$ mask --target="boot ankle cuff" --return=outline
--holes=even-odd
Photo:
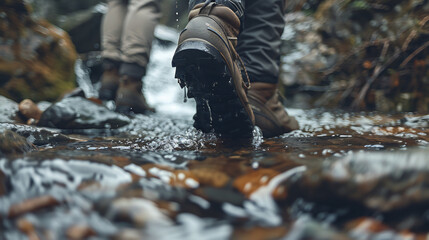
[[[147,70],[143,67],[137,64],[133,63],[122,63],[119,69],[119,74],[122,75],[127,75],[133,78],[140,79],[145,75],[146,71]]]
[[[102,64],[103,70],[108,70],[119,69],[119,68],[121,64],[121,62],[116,60],[105,58],[104,57]]]
[[[225,6],[226,6],[232,10],[237,16],[240,20],[240,22],[242,22],[244,15],[244,4],[242,0],[216,0],[216,2]]]

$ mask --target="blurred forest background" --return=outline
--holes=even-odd
[[[288,106],[303,108],[321,107],[390,112],[414,111],[424,113],[429,113],[429,0],[287,0],[285,16],[287,23],[283,37],[282,56],[282,72],[280,78]],[[74,68],[72,67],[76,58],[86,59],[97,54],[100,49],[100,22],[106,7],[103,1],[91,0],[2,0],[0,4],[0,17],[3,21],[0,25],[0,94],[17,101],[27,98],[37,100],[54,100],[64,91],[73,87]],[[163,17],[160,23],[179,31],[185,26],[187,13],[187,0],[162,0]],[[90,67],[96,73],[97,63],[93,63]],[[55,25],[64,30],[64,35]]]

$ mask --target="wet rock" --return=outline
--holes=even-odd
[[[0,123],[0,132],[11,131],[25,138],[27,142],[38,146],[48,144],[68,143],[77,141],[77,140],[62,134],[58,131],[37,127],[18,124],[6,123]]]
[[[59,204],[58,200],[51,196],[42,196],[34,198],[25,200],[25,201],[11,205],[10,210],[9,208],[8,216],[9,218],[13,218],[21,215],[27,213],[36,211],[44,208],[51,207],[55,206]]]
[[[175,170],[172,174],[170,181],[170,185],[177,187],[181,187],[189,189],[193,189],[199,187],[200,184],[194,175],[190,172],[186,170]]]
[[[17,221],[17,226],[20,231],[26,234],[29,240],[38,240],[40,239],[37,235],[34,225],[29,221],[26,219],[22,218]]]
[[[77,240],[90,238],[90,237],[95,235],[95,231],[89,226],[83,225],[77,225],[70,227],[66,232],[66,236],[71,240]]]
[[[39,120],[42,114],[42,110],[40,110],[38,106],[31,100],[30,99],[26,99],[21,102],[20,103],[18,107],[20,113],[27,119],[33,119],[37,121]]]
[[[1,96],[0,97],[0,122],[8,122],[10,123],[15,122],[17,115],[16,116],[18,109],[18,104],[15,102],[5,97]]]
[[[358,153],[349,155],[341,159],[326,161],[318,167],[312,168],[301,174],[298,174],[288,182],[288,192],[296,197],[303,197],[315,201],[321,201],[330,204],[337,204],[354,203],[369,209],[384,212],[396,211],[427,206],[429,199],[429,161],[427,157],[428,150],[415,150],[404,152],[380,152]]]
[[[274,227],[268,228],[258,227],[241,229],[234,231],[234,233],[231,239],[242,240],[263,239],[282,239],[286,234],[288,229],[284,226],[279,226],[281,227]]]
[[[140,231],[133,229],[124,229],[113,238],[115,240],[141,240],[142,236],[140,235],[142,235],[141,231]]]
[[[153,177],[157,178],[170,185],[175,187],[191,189],[199,187],[199,182],[193,174],[192,172],[185,170],[175,170],[169,167],[153,164],[148,164],[142,168],[147,172],[149,177]]]
[[[217,204],[224,203],[231,203],[231,204],[239,206],[243,204],[243,202],[247,199],[242,194],[237,192],[232,189],[208,187],[197,188],[197,194],[205,199],[209,200],[210,202],[219,203]]]
[[[392,239],[396,240],[417,239],[425,239],[427,236],[420,236],[417,234],[411,233],[407,231],[397,232],[381,222],[377,220],[369,218],[360,218],[351,221],[346,224],[346,230],[348,231],[348,235],[354,239],[370,239],[375,240]]]
[[[153,223],[168,226],[172,225],[172,221],[158,209],[156,205],[152,202],[148,200],[144,199],[133,198],[129,199],[121,198],[114,201],[110,209],[107,214],[111,220],[116,220],[129,222],[139,227],[142,227],[149,223]]]
[[[407,117],[404,119],[403,120],[405,125],[410,127],[417,128],[428,128],[429,126],[429,115],[425,115],[423,116],[411,117]]]
[[[112,111],[101,105],[80,97],[72,97],[70,98],[66,98],[54,104],[44,111],[38,123],[39,126],[43,126],[64,129],[103,129],[118,128],[127,125],[131,120],[126,116]]]
[[[217,188],[219,188],[223,187],[229,182],[230,178],[229,176],[222,172],[215,169],[203,168],[198,168],[196,169],[192,169],[191,172],[195,177],[200,184],[210,186]]]
[[[246,196],[249,197],[252,193],[260,188],[260,187],[268,185],[269,181],[274,177],[279,174],[277,171],[270,169],[257,169],[241,176],[235,179],[233,184],[235,188],[236,188]]]
[[[334,228],[318,222],[306,217],[301,217],[294,223],[291,229],[287,235],[281,239],[290,240],[305,240],[309,239],[314,240],[350,240],[353,238],[348,237],[347,234],[336,231]]]
[[[27,142],[27,139],[16,133],[10,130],[6,130],[2,132],[0,130],[0,155],[16,154],[25,153],[35,149],[34,145],[31,145],[33,144]]]
[[[0,94],[17,101],[29,98],[35,101],[46,100],[55,100],[65,92],[73,88],[75,84],[74,66],[77,55],[74,47],[67,33],[45,21],[33,19],[28,11],[20,10],[23,8],[16,8],[12,7],[3,1],[0,5],[2,24],[0,24],[0,58]],[[24,1],[20,0],[8,1],[12,4],[25,5]]]
[[[130,189],[126,189],[131,193],[136,192],[136,187],[138,191],[143,191],[143,194],[133,195],[125,195],[130,197],[143,196],[149,200],[158,201],[184,202],[189,198],[189,193],[186,189],[182,188],[174,187],[170,185],[162,180],[154,178],[150,178],[144,177],[139,180],[138,185],[133,185]]]

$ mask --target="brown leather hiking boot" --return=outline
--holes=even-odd
[[[117,68],[113,68],[109,69],[105,69],[101,78],[101,87],[99,91],[99,98],[102,100],[113,100],[115,99],[117,90],[119,86],[119,79],[120,77]]]
[[[122,113],[126,114],[132,112],[137,113],[141,113],[154,112],[155,110],[148,105],[144,96],[142,92],[142,83],[141,79],[133,78],[127,75],[123,75],[120,79],[119,89],[117,91],[116,98],[115,103],[116,101],[116,111]]]
[[[205,132],[213,130],[221,135],[237,137],[251,137],[254,125],[254,116],[247,99],[246,92],[248,87],[243,80],[242,73],[245,69],[235,49],[240,26],[240,21],[234,12],[227,7],[213,3],[197,4],[189,14],[189,21],[186,27],[182,32],[179,39],[179,43],[171,64],[176,68],[176,75],[182,88],[187,86],[189,98],[195,98],[197,105],[197,111],[194,117],[194,127]]]
[[[263,133],[264,137],[272,137],[280,135],[300,128],[295,118],[288,115],[283,104],[279,100],[277,85],[268,83],[254,82],[256,83],[252,83],[252,88],[248,92],[248,98],[251,106],[255,115],[256,126],[260,127]]]

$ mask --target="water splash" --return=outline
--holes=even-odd
[[[98,92],[97,90],[92,83],[90,77],[89,70],[83,63],[81,59],[77,59],[75,66],[76,80],[78,85],[84,92],[86,97],[88,98],[95,97],[93,98],[98,98]]]

